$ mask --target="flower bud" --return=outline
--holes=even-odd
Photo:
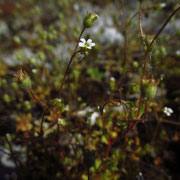
[[[144,76],[141,81],[141,93],[143,97],[147,99],[151,99],[155,97],[157,91],[157,87],[159,83],[160,80],[159,79],[157,80],[156,81],[152,75],[150,78],[147,78]]]
[[[26,89],[31,88],[32,84],[31,80],[27,73],[24,71],[22,71],[22,69],[18,71],[16,75],[15,73],[15,75],[20,82],[23,88],[24,87]]]
[[[93,27],[93,25],[95,21],[96,20],[100,17],[96,14],[92,12],[88,12],[85,18],[83,23],[85,28],[90,28],[92,25]]]

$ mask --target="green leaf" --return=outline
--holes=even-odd
[[[108,144],[108,143],[107,139],[105,135],[102,135],[101,138],[101,142],[107,144]]]
[[[95,165],[94,166],[96,170],[96,171],[100,168],[101,162],[101,160],[100,159],[96,159],[95,161]]]

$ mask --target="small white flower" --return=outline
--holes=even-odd
[[[176,53],[177,56],[180,56],[180,50],[177,50]]]
[[[57,99],[57,100],[60,104],[62,101],[62,99]]]
[[[160,3],[161,8],[162,8],[166,7],[166,3]]]
[[[139,180],[144,180],[144,176],[143,176],[142,172],[138,172],[140,173],[135,177]]]
[[[34,73],[37,73],[37,69],[32,69],[33,74]]]
[[[97,118],[99,117],[99,113],[96,112],[92,113],[92,114],[89,120],[90,120],[90,124],[93,126],[96,122]]]
[[[60,118],[58,118],[58,124],[60,125],[64,125],[64,119]]]
[[[88,39],[87,41],[83,38],[80,39],[81,42],[79,42],[79,46],[83,48],[92,49],[93,46],[95,46],[95,42],[94,44],[91,39]]]
[[[173,112],[174,111],[170,108],[166,107],[164,107],[163,112],[168,116],[170,116]]]
[[[112,77],[111,76],[110,81],[116,81],[114,77]]]

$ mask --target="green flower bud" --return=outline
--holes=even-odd
[[[13,89],[18,90],[19,86],[18,86],[17,82],[12,82],[12,84],[11,84]]]
[[[31,85],[31,78],[30,80],[29,76],[25,78],[22,82],[22,86],[26,89],[31,88],[32,83]]]
[[[135,91],[135,93],[139,93],[140,92],[140,88],[139,84],[135,83],[129,83],[128,87],[130,91],[134,93]]]
[[[83,52],[83,50],[81,51],[85,54],[84,55],[88,56],[89,54],[90,53],[86,50],[88,49],[84,50]]]
[[[25,101],[24,103],[24,107],[26,110],[30,110],[31,109],[31,105],[29,101]]]
[[[14,35],[13,40],[16,44],[20,44],[21,43],[21,39],[17,36],[15,36]]]
[[[18,74],[15,74],[15,75],[20,82],[23,88],[24,87],[26,89],[27,89],[31,88],[32,84],[31,80],[27,73],[24,71],[20,70],[16,73]]]
[[[40,60],[45,61],[46,59],[46,57],[44,53],[43,52],[39,52],[37,56]]]
[[[157,86],[151,85],[145,85],[147,86],[142,86],[141,88],[141,92],[143,96],[144,97],[148,99],[150,99],[154,98],[154,97],[156,94],[157,90]]]
[[[157,91],[157,87],[159,83],[160,80],[159,79],[157,80],[156,81],[152,75],[150,78],[147,78],[144,76],[141,81],[141,93],[143,97],[147,99],[151,99],[155,97]]]
[[[134,68],[137,68],[139,65],[137,61],[134,61],[133,64],[132,64]]]
[[[160,52],[161,57],[162,56],[166,56],[167,54],[166,48],[163,46],[161,46],[159,50]]]
[[[95,21],[96,20],[100,17],[96,14],[92,12],[88,12],[84,20],[83,24],[85,28],[90,28],[92,25],[93,27],[93,25]]]
[[[11,101],[11,99],[9,95],[7,94],[6,93],[3,97],[3,99],[6,103],[10,103]]]

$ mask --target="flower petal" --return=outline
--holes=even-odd
[[[80,41],[83,41],[81,42],[86,43],[86,40],[83,38],[81,38]]]
[[[87,42],[89,44],[93,41],[90,39],[88,39]]]
[[[95,46],[95,43],[90,43],[91,48],[92,47]]]
[[[92,47],[90,46],[88,46],[85,48],[92,49]]]
[[[79,44],[80,47],[85,47],[85,44],[81,42]]]

